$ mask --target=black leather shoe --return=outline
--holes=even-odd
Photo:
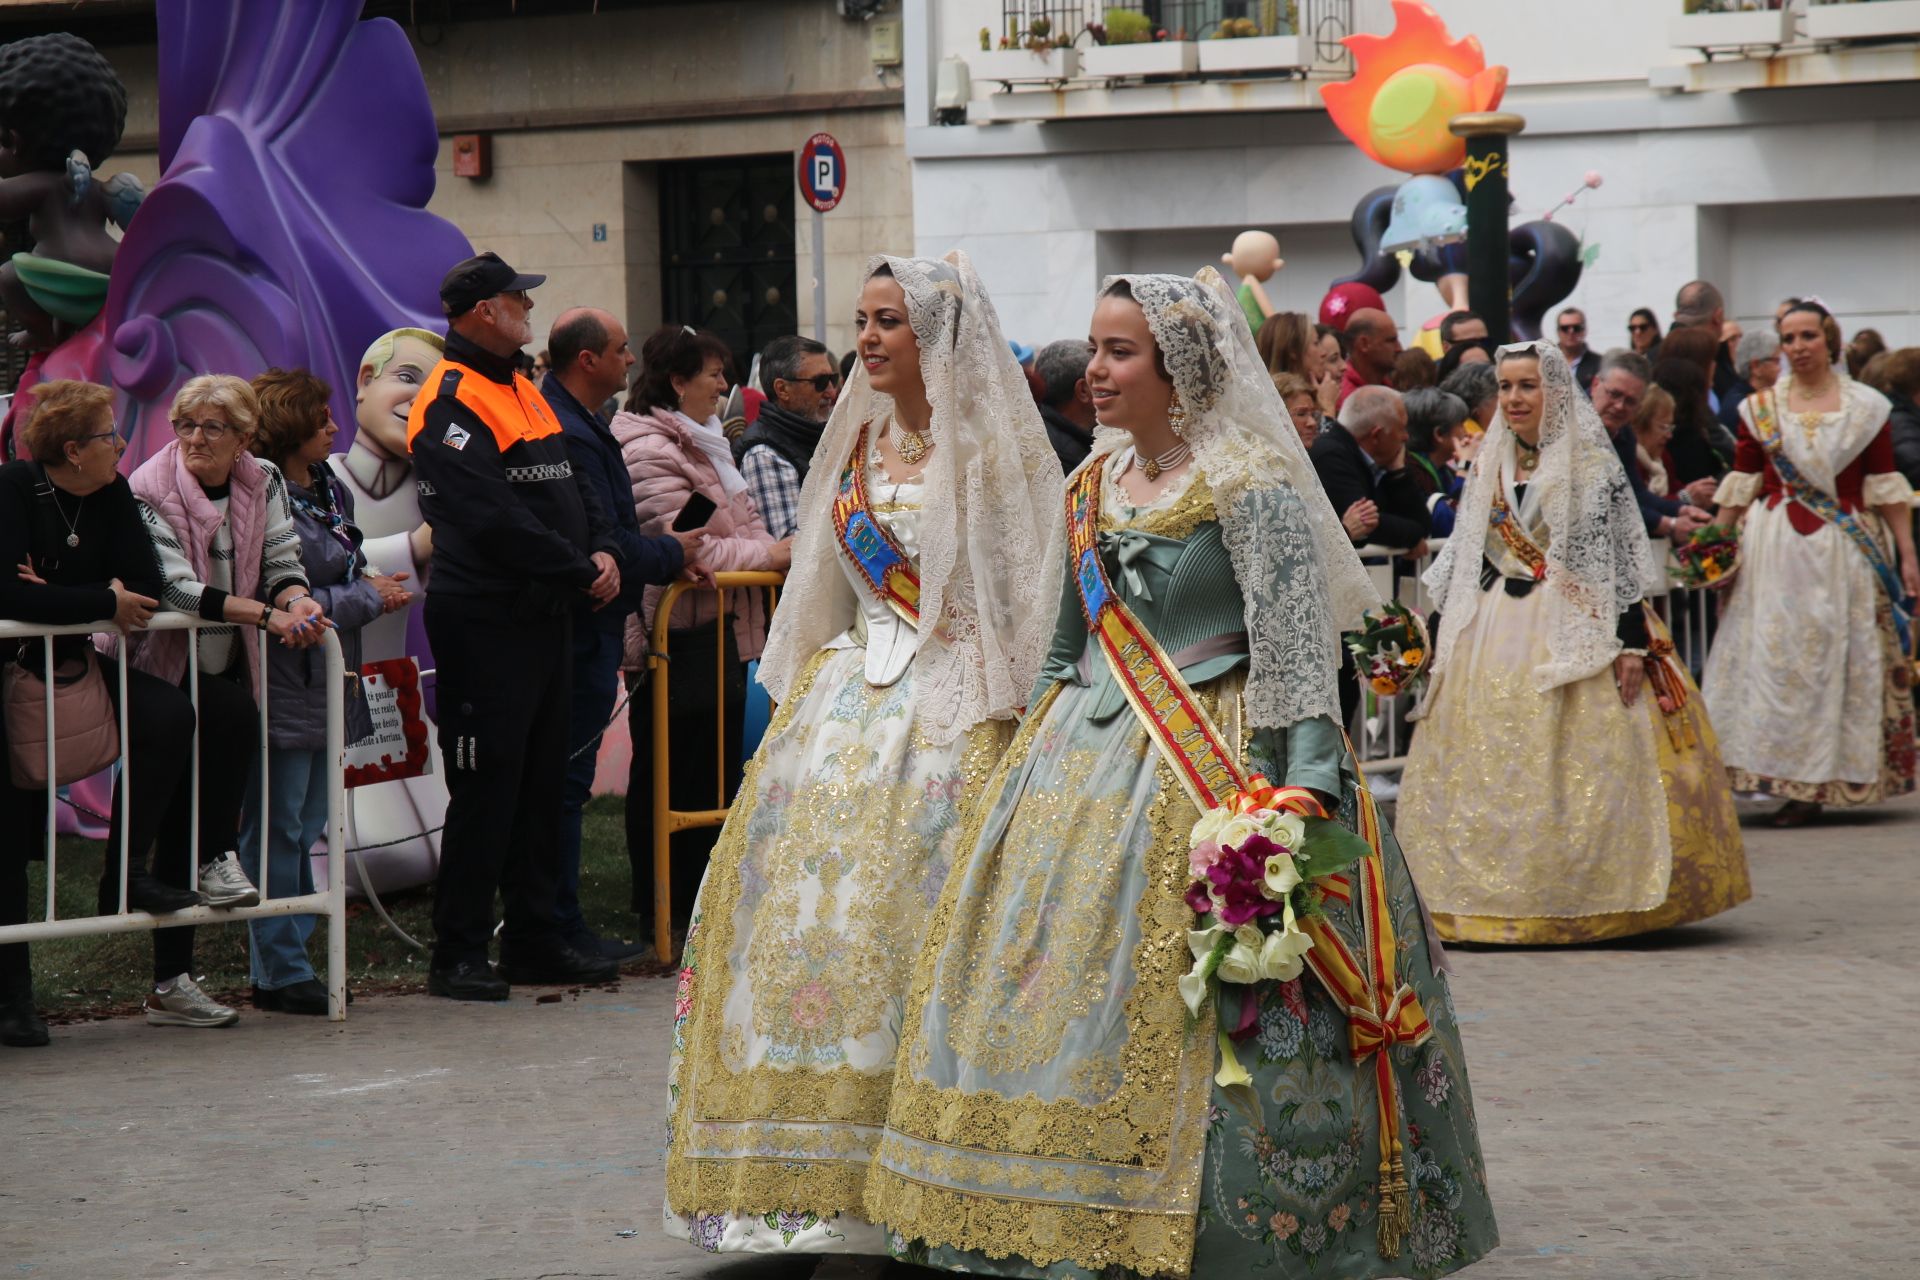
[[[38,1016],[30,991],[23,994],[10,992],[0,1004],[0,1045],[11,1047],[39,1047],[49,1045],[50,1039],[47,1024]]]
[[[589,931],[584,931],[568,938],[568,945],[587,956],[599,956],[620,964],[643,957],[651,953],[653,947],[647,941],[627,942],[617,938],[604,938]]]
[[[646,957],[654,953],[651,942],[641,941],[628,942],[617,938],[596,938],[597,952],[605,958],[621,964]]]
[[[431,995],[458,1000],[481,1001],[506,1001],[510,994],[508,983],[499,976],[483,961],[461,961],[449,966],[429,969],[428,990]]]
[[[128,909],[144,911],[157,915],[173,913],[202,904],[200,896],[196,891],[170,885],[151,875],[131,875],[128,882]]]
[[[511,950],[504,948],[499,971],[509,984],[522,985],[592,984],[613,981],[619,977],[618,962],[596,954],[589,954],[568,943],[557,941],[542,947]]]
[[[264,989],[256,987],[252,988],[252,1004],[258,1009],[283,1012],[296,1015],[323,1016],[328,1012],[327,988],[316,979],[309,979],[276,989]]]

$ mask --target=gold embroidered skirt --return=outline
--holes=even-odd
[[[1094,720],[1089,689],[1063,683],[1040,699],[975,805],[913,982],[886,1136],[868,1179],[867,1218],[887,1227],[889,1253],[908,1262],[976,1274],[1068,1280],[1133,1277],[1440,1275],[1486,1253],[1496,1241],[1456,1023],[1444,982],[1432,972],[1410,879],[1389,831],[1382,851],[1404,978],[1414,986],[1436,1028],[1428,1046],[1394,1052],[1404,1113],[1420,1136],[1408,1144],[1408,1167],[1426,1170],[1410,1239],[1411,1267],[1379,1258],[1376,1234],[1377,1079],[1353,1066],[1343,1015],[1310,978],[1249,989],[1260,1004],[1259,1036],[1238,1049],[1254,1084],[1225,1091],[1212,1082],[1218,1058],[1211,1006],[1192,1024],[1177,988],[1189,965],[1188,834],[1198,812],[1130,710]],[[1239,671],[1196,690],[1240,755],[1287,776],[1272,736],[1245,733],[1239,721]],[[1336,926],[1358,946],[1359,922],[1341,915]],[[1358,800],[1349,784],[1343,814]]]
[[[1543,693],[1534,688],[1532,672],[1546,657],[1541,591],[1517,600],[1497,588],[1483,594],[1410,748],[1395,824],[1438,931],[1448,941],[1518,944],[1572,944],[1624,936],[1699,920],[1731,908],[1751,895],[1738,822],[1704,701],[1688,679],[1689,702],[1670,732],[1650,691],[1630,709],[1621,704],[1610,670]]]
[[[853,648],[818,654],[778,712],[751,764],[706,873],[687,942],[671,1065],[666,1228],[712,1251],[883,1251],[875,1231],[857,1219],[867,1167],[885,1120],[905,998],[913,963],[952,861],[962,806],[997,760],[1013,730],[1009,722],[984,722],[950,744],[934,745],[914,726],[913,670],[892,686],[877,689],[864,679],[864,649]]]

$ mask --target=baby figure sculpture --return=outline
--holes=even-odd
[[[0,46],[0,225],[6,225],[10,259],[0,266],[0,301],[14,325],[8,339],[16,346],[46,350],[91,321],[104,305],[117,242],[105,229],[109,219],[125,229],[143,197],[140,183],[125,172],[103,183],[95,180],[94,167],[104,162],[120,142],[126,115],[125,89],[108,61],[85,39],[62,33],[22,39]]]
[[[1237,297],[1250,328],[1256,332],[1275,311],[1263,287],[1284,265],[1276,237],[1266,231],[1246,230],[1236,235],[1230,252],[1221,258],[1238,283]]]

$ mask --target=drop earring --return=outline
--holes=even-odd
[[[1168,411],[1168,425],[1177,438],[1184,439],[1189,418],[1189,413],[1177,389],[1173,391]]]

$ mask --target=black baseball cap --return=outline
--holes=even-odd
[[[486,252],[458,263],[443,278],[439,291],[444,310],[450,319],[460,316],[479,303],[503,293],[534,288],[544,283],[547,277],[543,275],[518,273],[493,252]]]

